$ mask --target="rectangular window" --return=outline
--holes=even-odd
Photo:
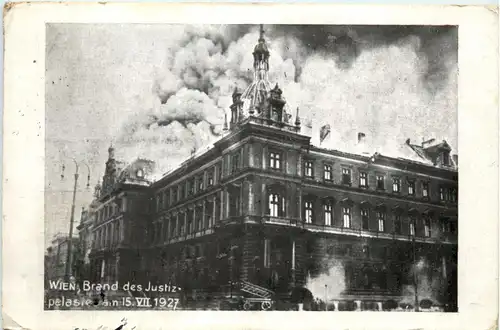
[[[181,200],[185,198],[184,191],[185,191],[184,189],[184,185],[182,184],[180,185],[179,186],[179,200]]]
[[[199,192],[203,190],[204,188],[204,179],[203,175],[200,175],[197,180],[197,192]]]
[[[392,182],[393,180],[393,183],[392,188],[393,192],[398,193],[400,192],[400,179],[397,177],[393,177]]]
[[[238,170],[240,166],[240,156],[239,151],[232,156],[231,162],[232,168],[231,173],[236,173]]]
[[[333,169],[331,165],[327,164],[325,164],[324,167],[324,180],[327,181],[332,181],[333,179]]]
[[[367,173],[365,172],[360,172],[360,176],[359,178],[360,182],[359,183],[360,187],[366,188],[368,186],[367,177]]]
[[[402,231],[401,222],[401,216],[399,215],[395,215],[394,218],[394,233],[398,235],[400,235]]]
[[[217,172],[218,170],[217,182],[220,182],[222,180],[223,176],[223,164],[221,161],[221,164],[220,162],[218,166],[217,164]]]
[[[383,212],[377,212],[378,226],[378,231],[381,232],[385,232],[385,213]]]
[[[184,219],[180,219],[179,222],[179,235],[181,235],[181,236],[185,234],[185,225],[184,227],[185,222]]]
[[[369,230],[369,213],[367,209],[362,209],[361,211],[362,225],[362,229],[365,230]]]
[[[445,201],[445,188],[441,187],[439,189],[440,199],[441,201]]]
[[[187,182],[187,188],[188,196],[190,196],[194,194],[194,188],[195,184],[194,179],[192,179]]]
[[[424,198],[428,198],[429,196],[429,183],[427,182],[423,182],[422,185],[422,195]]]
[[[207,173],[207,184],[209,187],[213,185],[214,183],[214,168],[210,169],[209,169]]]
[[[408,181],[408,195],[413,196],[415,195],[415,182],[413,181]]]
[[[377,175],[376,177],[377,185],[377,189],[382,190],[386,189],[385,188],[384,180],[385,180],[384,176],[382,175]]]
[[[168,190],[165,190],[163,193],[163,206],[166,210],[167,209],[169,204],[170,204],[170,198]]]
[[[178,195],[178,189],[179,188],[175,187],[172,189],[173,203],[174,203],[178,201],[179,200]]]
[[[351,226],[351,208],[349,207],[344,207],[342,208],[343,218],[343,227],[346,228],[350,228]]]
[[[441,222],[441,229],[442,233],[449,233],[450,231],[450,221],[446,218],[442,218],[440,222]]]
[[[305,161],[304,168],[304,175],[307,177],[313,177],[313,162],[311,161]]]
[[[159,194],[156,197],[156,210],[158,213],[161,209],[161,198]]]
[[[409,234],[410,236],[414,236],[415,234],[415,220],[412,218],[411,217],[409,224]]]
[[[429,218],[427,217],[425,218],[424,219],[424,233],[425,237],[431,237],[431,223]]]
[[[305,215],[305,222],[308,223],[312,223],[313,219],[313,203],[310,201],[306,201],[304,205]]]
[[[443,156],[442,154],[443,160],[443,165],[448,166],[450,165],[450,159],[449,152],[443,152]]]
[[[271,169],[280,170],[282,169],[282,163],[281,165],[282,158],[280,153],[273,151],[272,150],[269,154],[269,166]]]
[[[457,189],[456,188],[452,188],[451,191],[451,202],[456,203],[458,199]]]
[[[234,191],[234,192],[230,194],[229,198],[230,206],[229,204],[230,210],[230,216],[236,216],[240,215],[240,192],[238,191]]]
[[[324,206],[324,217],[325,225],[327,226],[331,226],[332,224],[332,207],[331,203],[325,203]]]
[[[351,183],[351,169],[347,168],[343,168],[342,171],[342,183],[348,185],[352,184]]]

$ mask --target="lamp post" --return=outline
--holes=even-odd
[[[415,308],[415,312],[419,312],[418,288],[417,268],[416,251],[415,232],[413,232],[412,239],[413,260],[414,269],[413,270],[413,278],[414,290]]]
[[[328,301],[327,287],[328,287],[326,283],[325,286],[325,311],[329,310],[328,309],[327,301]]]
[[[79,172],[79,167],[80,163],[73,158],[72,159],[75,165],[74,181],[71,210],[70,217],[70,224],[68,242],[67,256],[66,261],[65,274],[68,280],[71,276],[72,251],[73,239],[73,232],[75,209],[76,195],[76,191],[78,186]],[[87,190],[90,185],[90,168],[88,164],[82,161],[81,163],[85,165],[88,171],[87,180]],[[61,179],[64,179],[64,175],[65,165],[63,164],[62,168]]]

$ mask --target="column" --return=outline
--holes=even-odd
[[[295,287],[296,281],[295,273],[296,261],[296,251],[295,240],[296,239],[292,238],[292,248],[291,273],[291,286],[294,287]]]
[[[119,281],[119,277],[120,269],[119,264],[120,266],[120,256],[119,251],[117,254],[116,252],[115,267],[115,281]]]
[[[299,151],[297,159],[297,174],[298,176],[302,176],[302,153]]]
[[[441,257],[442,261],[442,273],[443,279],[447,279],[447,270],[446,259],[444,255]]]
[[[248,181],[248,189],[249,193],[248,200],[248,213],[251,215],[255,214],[254,213],[254,196],[253,187],[253,183],[252,181]]]
[[[220,202],[219,219],[216,220],[221,221],[224,217],[224,192],[222,189],[220,192]]]
[[[212,216],[211,223],[209,223],[209,227],[213,227],[214,223],[215,225],[216,217],[216,203],[215,205],[216,200],[216,196],[214,195],[212,198]]]
[[[267,158],[268,148],[265,144],[262,149],[262,169],[267,169]]]
[[[254,167],[254,150],[253,145],[254,144],[250,143],[248,145],[249,162],[249,167]]]
[[[302,200],[302,189],[300,188],[297,189],[298,198],[297,213],[298,211],[297,218],[300,220],[298,221],[302,221],[302,209],[303,205]]]
[[[266,184],[264,183],[262,183],[261,190],[261,214],[263,217],[266,213],[266,209],[268,205],[268,201],[266,197]]]
[[[203,200],[202,205],[202,218],[201,216],[202,221],[201,222],[201,227],[203,228],[199,228],[203,230],[209,227],[208,220],[207,222],[206,205],[206,200]]]
[[[224,188],[224,202],[225,208],[224,219],[229,217],[229,194],[227,190],[227,186],[225,187]]]
[[[196,232],[198,228],[197,227],[197,205],[195,204],[193,205],[192,222],[193,220],[192,227],[192,233],[194,233]]]

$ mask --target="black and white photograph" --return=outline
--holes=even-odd
[[[45,74],[45,119],[44,310],[94,310],[327,311],[457,312],[458,211],[458,27],[454,25],[288,25],[261,24],[257,19],[255,24],[212,25],[51,23],[46,25]]]

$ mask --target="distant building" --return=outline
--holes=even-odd
[[[50,280],[55,279],[62,279],[65,277],[66,267],[68,252],[68,245],[69,241],[67,235],[56,234],[53,239],[45,254],[45,277]],[[78,237],[73,237],[73,244],[78,244]],[[72,259],[73,266],[76,258],[72,258]]]
[[[155,183],[145,179],[152,163],[143,161],[118,169],[111,149],[96,213],[92,259],[95,277],[103,276],[110,280],[159,282],[180,286],[187,292],[224,296],[250,293],[240,288],[252,285],[268,290],[285,299],[297,288],[308,287],[316,297],[335,304],[335,309],[374,309],[405,302],[414,305],[415,287],[419,301],[429,299],[435,303],[456,305],[457,232],[458,228],[458,158],[451,155],[451,149],[447,142],[431,140],[415,145],[408,140],[389,154],[368,152],[364,145],[366,134],[359,132],[354,150],[343,151],[317,147],[302,131],[299,108],[292,117],[278,84],[273,89],[268,81],[269,52],[262,32],[254,51],[254,82],[243,92],[235,90],[226,134],[204,153],[195,155]],[[315,290],[314,286],[322,285],[321,276],[330,276],[332,284],[341,288]],[[317,133],[321,143],[335,127],[325,126]]]
[[[119,279],[135,280],[140,273],[139,269],[141,252],[138,248],[143,239],[146,220],[149,215],[149,202],[148,189],[155,164],[151,161],[140,159],[128,165],[114,159],[114,148],[110,147],[108,151],[108,158],[102,186],[97,185],[92,210],[94,220],[92,226],[92,249],[89,256],[92,281],[110,282]]]

